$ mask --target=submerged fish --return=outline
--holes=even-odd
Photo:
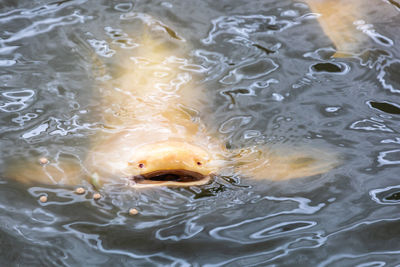
[[[100,90],[103,109],[102,119],[106,127],[91,140],[91,146],[84,162],[78,164],[65,161],[24,164],[14,164],[8,170],[8,176],[23,182],[72,185],[82,184],[83,179],[98,187],[105,183],[111,183],[117,179],[125,179],[130,185],[138,187],[167,185],[178,186],[201,185],[209,182],[212,175],[225,174],[237,174],[244,177],[259,179],[281,180],[315,175],[326,172],[338,164],[337,155],[319,149],[301,148],[296,150],[289,148],[271,150],[262,145],[229,150],[218,137],[210,134],[197,115],[206,99],[205,91],[195,84],[191,75],[180,67],[181,59],[177,57],[178,51],[174,45],[168,45],[165,39],[152,32],[142,35],[140,46],[133,55],[121,61],[122,69],[118,78],[111,81]],[[347,3],[346,16],[337,14],[335,1],[306,0],[312,10],[322,14],[319,20],[325,32],[333,41],[341,55],[345,52],[353,51],[359,40],[354,40],[349,31],[344,30],[351,27],[352,22],[357,13],[355,2]]]
[[[245,148],[230,150],[215,136],[211,135],[195,113],[201,110],[201,105],[206,101],[205,91],[196,85],[188,72],[180,69],[179,59],[165,43],[165,39],[150,37],[150,34],[143,34],[142,43],[134,55],[121,63],[122,69],[118,79],[113,80],[108,86],[103,86],[101,91],[103,112],[102,119],[106,127],[91,140],[91,146],[83,164],[73,164],[67,161],[54,163],[41,160],[42,164],[26,164],[16,168],[11,168],[9,174],[16,179],[27,182],[73,185],[81,184],[84,178],[97,187],[105,183],[111,183],[118,179],[125,179],[133,186],[145,186],[166,185],[180,186],[199,185],[207,183],[212,176],[222,173],[237,174],[248,177],[262,179],[280,180],[313,175],[325,172],[337,164],[336,156],[322,151],[308,149],[295,152],[291,149],[284,151],[274,152],[263,146],[254,146]]]
[[[386,14],[394,17],[398,12],[393,4],[389,1],[369,0],[368,1],[362,0],[303,0],[309,6],[310,10],[318,16],[317,19],[323,31],[332,42],[336,51],[333,56],[337,58],[348,57],[361,53],[368,45],[371,40],[382,38],[376,34],[372,24],[369,23],[369,13],[380,11],[379,14]],[[383,39],[377,42],[383,43],[388,41]],[[389,2],[391,3],[381,3],[383,2]]]

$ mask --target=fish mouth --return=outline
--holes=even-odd
[[[208,175],[204,175],[200,173],[188,170],[178,169],[176,170],[160,170],[144,174],[134,176],[130,179],[138,185],[179,185],[177,186],[201,185],[207,183],[211,177]]]

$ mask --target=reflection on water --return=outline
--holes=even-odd
[[[396,173],[400,160],[398,115],[400,82],[399,71],[398,5],[393,1],[374,1],[374,5],[366,6],[368,16],[355,24],[369,39],[368,47],[346,59],[331,59],[334,49],[305,4],[289,1],[236,1],[228,3],[217,1],[186,1],[176,2],[154,1],[70,1],[5,1],[0,4],[0,68],[1,171],[5,171],[8,158],[35,158],[45,156],[56,162],[59,157],[70,157],[79,162],[85,158],[90,137],[105,126],[98,121],[103,111],[96,86],[101,82],[115,79],[118,72],[108,71],[121,67],[117,59],[136,49],[141,40],[138,33],[143,25],[159,28],[174,39],[190,44],[192,48],[178,64],[185,71],[198,78],[198,88],[206,88],[210,98],[205,119],[208,128],[221,134],[228,147],[266,144],[272,147],[323,146],[342,155],[344,164],[328,173],[291,181],[278,182],[249,180],[238,176],[220,175],[207,185],[185,188],[158,188],[143,190],[129,188],[122,184],[110,184],[101,190],[102,199],[93,200],[94,189],[88,185],[85,194],[77,195],[70,188],[36,185],[30,187],[9,180],[3,175],[0,179],[0,234],[1,262],[7,265],[80,265],[84,262],[94,265],[247,265],[265,265],[378,266],[399,264],[398,224],[399,184]],[[129,217],[128,210],[133,207],[139,210],[139,215]],[[43,204],[38,199],[45,194],[49,201]]]

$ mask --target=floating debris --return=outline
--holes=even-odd
[[[94,201],[95,200],[99,200],[101,198],[101,194],[97,193],[96,192],[93,196]]]
[[[129,211],[129,215],[134,216],[132,215],[137,215],[139,213],[137,209],[133,208],[132,207]]]
[[[77,194],[84,194],[85,193],[85,189],[82,187],[80,187],[76,189],[75,192]]]
[[[47,202],[48,199],[47,196],[43,196],[45,195],[42,196],[39,198],[40,202],[44,203]]]
[[[39,159],[39,163],[43,165],[44,165],[49,163],[49,161],[46,157],[42,157]]]

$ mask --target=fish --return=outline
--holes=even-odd
[[[190,73],[181,68],[184,57],[181,44],[177,44],[147,29],[147,33],[141,34],[141,43],[133,55],[125,55],[121,58],[120,69],[115,78],[104,83],[98,92],[101,98],[103,129],[91,138],[88,152],[84,160],[73,158],[48,159],[42,160],[32,159],[22,162],[9,162],[5,176],[26,184],[51,184],[73,186],[88,182],[99,189],[105,184],[121,180],[134,187],[175,186],[200,186],[208,183],[217,175],[236,175],[250,179],[279,181],[316,175],[327,172],[339,165],[340,161],[337,153],[324,149],[304,146],[290,147],[268,147],[264,144],[228,149],[221,137],[214,133],[210,133],[202,119],[203,107],[209,98],[205,89],[198,85]],[[368,32],[362,26],[367,16],[364,0],[304,0],[312,12],[316,14],[323,33],[331,40],[336,50],[332,57],[337,58],[349,57],[362,51],[368,42]],[[162,28],[170,35],[172,30],[158,23],[153,28]],[[185,41],[175,33],[172,39]]]
[[[191,73],[182,68],[184,59],[183,38],[173,38],[169,41],[159,30],[161,25],[157,25],[158,30],[151,29],[143,30],[140,46],[136,48],[134,53],[120,58],[119,70],[113,79],[106,81],[98,92],[101,98],[103,129],[91,138],[88,152],[84,160],[68,159],[51,160],[44,164],[34,160],[17,164],[11,163],[7,169],[7,176],[24,183],[35,184],[53,184],[71,186],[79,185],[86,181],[98,188],[122,179],[128,185],[136,188],[162,186],[200,186],[208,183],[217,175],[236,175],[249,179],[279,181],[317,175],[327,172],[339,165],[340,161],[337,153],[324,149],[299,146],[295,148],[278,146],[271,148],[264,144],[228,149],[220,135],[210,132],[203,120],[203,108],[209,97],[206,90],[199,85]],[[316,13],[323,32],[331,39],[336,49],[335,57],[348,57],[362,49],[368,36],[357,28],[357,21],[365,18],[362,2],[358,0],[350,1],[305,0],[311,11]]]
[[[333,57],[341,58],[342,57],[346,57],[351,54],[358,52],[363,44],[367,41],[368,37],[356,28],[355,22],[361,20],[362,16],[361,12],[362,4],[359,0],[347,1],[333,1],[307,0],[306,2],[312,12],[318,15],[317,19],[323,31],[330,39],[333,43],[336,49],[336,51]]]
[[[361,54],[366,49],[370,46],[370,41],[376,38],[378,38],[372,24],[370,23],[371,19],[368,13],[375,12],[379,9],[379,14],[386,14],[392,16],[397,15],[398,11],[393,3],[382,3],[382,1],[376,0],[362,1],[364,0],[304,0],[310,10],[317,16],[317,20],[324,34],[330,39],[333,44],[335,51],[332,58],[346,58]]]
[[[9,168],[8,177],[28,184],[53,184],[69,186],[81,185],[85,180],[97,188],[123,180],[127,185],[138,188],[161,186],[199,186],[209,183],[217,174],[237,175],[259,180],[266,179],[278,181],[321,174],[337,166],[338,162],[336,154],[316,149],[271,149],[263,145],[255,145],[233,149],[228,149],[222,138],[210,132],[199,115],[208,99],[206,90],[200,86],[188,71],[182,70],[182,46],[171,43],[158,33],[153,33],[149,30],[141,36],[141,44],[132,55],[120,59],[120,69],[115,77],[102,85],[98,91],[101,96],[102,113],[100,117],[104,127],[90,141],[89,151],[82,162],[70,159],[46,160],[40,163],[35,160],[29,163],[15,164]]]

